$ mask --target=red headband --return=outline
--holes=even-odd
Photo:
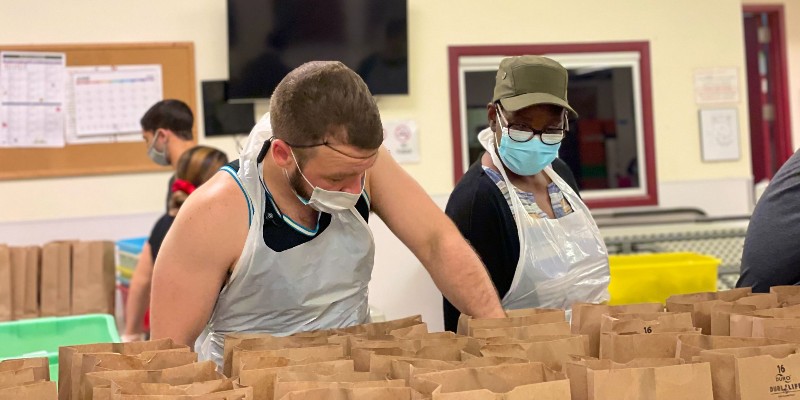
[[[171,192],[181,191],[187,194],[191,194],[196,188],[191,182],[184,180],[180,179],[176,179],[173,183],[171,187]]]

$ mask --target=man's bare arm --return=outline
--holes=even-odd
[[[447,216],[441,211],[424,191],[394,160],[385,148],[381,148],[379,157],[368,175],[372,208],[381,218],[398,238],[408,247],[423,264],[444,296],[461,311],[474,317],[503,317],[504,315],[497,293],[482,262]]]
[[[231,177],[226,172],[220,172],[191,195],[183,205],[164,241],[154,266],[151,303],[151,337],[155,339],[169,337],[179,343],[192,346],[208,321],[220,291],[227,277],[227,273],[238,259],[246,239],[248,228],[248,208],[243,194]]]

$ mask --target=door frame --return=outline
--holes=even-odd
[[[770,56],[770,64],[773,68],[774,80],[773,85],[775,96],[775,127],[777,136],[775,145],[778,169],[793,153],[789,92],[788,65],[785,32],[785,13],[783,4],[744,4],[742,8],[743,13],[767,13],[769,18],[771,47]],[[766,178],[771,179],[775,172],[768,169],[766,173]],[[748,103],[753,100],[748,98]]]

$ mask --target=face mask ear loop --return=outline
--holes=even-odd
[[[497,124],[500,128],[501,137],[503,134],[503,128],[501,120],[505,120],[505,118],[500,112],[500,103],[498,102],[495,106],[496,113],[497,119]],[[492,135],[494,136],[495,146],[496,151],[499,151],[499,142],[498,144],[496,135]]]
[[[312,188],[312,190],[316,188],[305,176],[300,168],[295,155],[294,154],[292,149],[290,149],[291,155],[292,153],[293,160],[300,174],[304,179],[308,185]]]

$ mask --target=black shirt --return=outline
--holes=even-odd
[[[166,207],[165,212],[169,212],[170,200],[172,192],[172,188],[173,184],[177,177],[173,174],[170,178],[168,182],[168,187],[166,199]]]
[[[167,214],[164,214],[156,223],[152,230],[148,239],[148,243],[150,246],[153,263],[155,263],[156,258],[160,250],[160,248],[166,235],[174,220],[174,217]]]
[[[470,243],[485,265],[502,300],[510,288],[515,273],[520,251],[518,234],[515,221],[507,201],[495,182],[485,172],[479,158],[468,170],[456,186],[448,201],[445,212],[454,222],[466,240]],[[578,187],[574,177],[568,166],[559,158],[552,163],[553,170],[578,194]],[[451,303],[443,299],[445,330],[455,331],[460,313]]]
[[[736,287],[752,287],[753,292],[768,292],[771,286],[800,284],[800,247],[797,242],[800,237],[800,151],[798,151],[779,169],[755,207],[748,226],[743,249],[740,278]]]

